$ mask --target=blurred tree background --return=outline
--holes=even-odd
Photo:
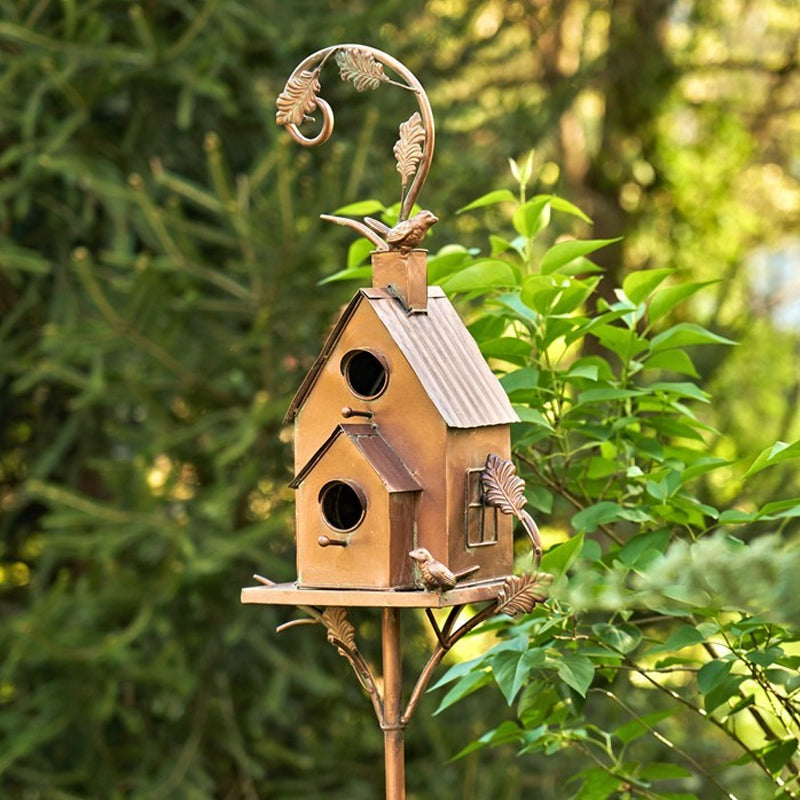
[[[317,282],[345,265],[350,233],[319,223],[318,214],[365,197],[396,201],[390,157],[404,98],[357,93],[329,73],[323,91],[337,114],[337,133],[318,152],[299,148],[274,123],[274,99],[301,58],[334,42],[365,42],[405,62],[427,87],[437,119],[437,156],[421,202],[442,217],[429,242],[433,251],[448,241],[483,244],[482,221],[453,213],[483,191],[515,186],[505,179],[507,159],[534,151],[531,188],[568,197],[595,221],[577,233],[622,241],[598,253],[605,296],[633,269],[673,266],[687,280],[720,282],[675,311],[741,343],[737,348],[707,347],[696,359],[700,382],[718,398],[706,414],[710,450],[732,464],[705,477],[700,490],[718,506],[743,510],[800,493],[796,469],[764,470],[742,491],[743,467],[772,442],[800,439],[800,239],[800,27],[795,0],[396,0],[274,3],[270,0],[141,0],[15,0],[0,8],[0,738],[0,795],[11,798],[375,798],[382,787],[382,738],[346,665],[318,633],[304,629],[274,635],[286,611],[239,606],[238,594],[254,569],[277,580],[294,578],[290,435],[281,418],[337,309],[353,288]],[[567,797],[563,782],[582,766],[580,756],[511,760],[509,751],[480,751],[450,765],[445,761],[504,714],[488,694],[431,720],[428,700],[408,734],[409,793],[414,797]],[[409,664],[429,645],[421,630],[409,630]],[[368,649],[376,644],[377,622],[366,614],[358,630]],[[564,533],[568,522],[554,514],[548,528]]]

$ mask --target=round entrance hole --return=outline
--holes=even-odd
[[[319,499],[324,520],[333,529],[340,532],[350,532],[359,526],[363,520],[366,510],[366,501],[359,487],[353,484],[342,481],[332,481],[324,485],[320,492]]]
[[[347,353],[342,360],[341,368],[349,387],[354,394],[365,399],[375,399],[385,391],[388,381],[388,369],[382,358],[368,350],[354,350]]]

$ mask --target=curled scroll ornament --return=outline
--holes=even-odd
[[[310,55],[295,68],[277,100],[276,122],[286,128],[295,141],[305,146],[317,146],[327,141],[334,129],[334,116],[330,105],[318,95],[321,89],[319,77],[325,65],[332,56],[339,67],[341,78],[353,83],[358,91],[378,88],[382,83],[398,86],[414,93],[420,109],[400,126],[400,137],[394,149],[402,184],[401,204],[398,223],[407,220],[428,174],[433,156],[435,136],[434,120],[429,100],[421,84],[411,71],[396,59],[384,52],[370,46],[351,44],[341,44],[322,49]],[[318,110],[321,116],[321,128],[315,136],[309,137],[302,133],[300,126],[306,121],[315,121],[311,114]],[[393,81],[384,71],[384,65],[401,79]]]

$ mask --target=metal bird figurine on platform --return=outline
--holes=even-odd
[[[422,547],[411,551],[408,555],[416,561],[419,567],[422,583],[428,590],[445,591],[454,588],[458,581],[476,572],[480,568],[476,566],[454,573],[447,567],[435,559],[427,548]]]

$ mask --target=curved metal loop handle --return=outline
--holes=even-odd
[[[415,171],[413,179],[403,197],[398,221],[407,220],[426,179],[432,160],[435,141],[435,128],[430,102],[421,84],[411,71],[399,61],[385,52],[369,46],[354,44],[341,44],[321,49],[304,59],[292,72],[283,91],[278,98],[277,124],[285,126],[295,141],[304,146],[317,146],[327,141],[334,129],[334,116],[330,105],[316,94],[321,89],[318,77],[329,58],[339,53],[347,53],[362,58],[363,54],[377,62],[377,67],[367,61],[365,71],[355,76],[356,89],[376,88],[382,83],[388,83],[412,91],[417,97],[422,125],[425,133],[421,157]],[[309,112],[319,109],[322,119],[322,127],[314,137],[307,137],[298,128],[304,121],[310,119]],[[386,66],[402,79],[404,83],[392,80],[384,73],[380,65]]]

